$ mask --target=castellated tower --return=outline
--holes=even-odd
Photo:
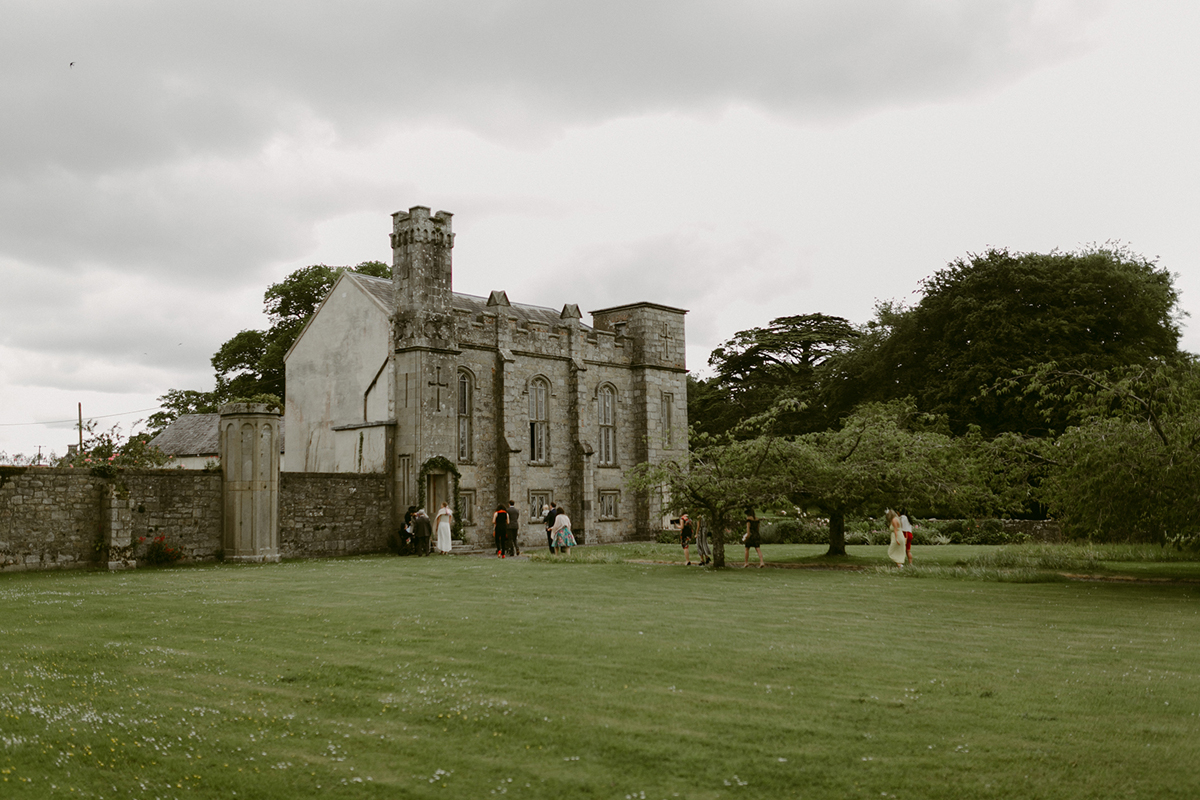
[[[452,300],[452,251],[454,237],[450,212],[440,211],[431,217],[429,208],[415,205],[407,212],[394,212],[391,245],[393,252],[393,284],[395,292],[396,322],[404,326],[398,339],[452,338],[452,331],[442,329],[438,323],[450,319]]]
[[[447,474],[432,474],[420,481],[416,471],[431,458],[454,456],[456,411],[453,397],[456,361],[460,353],[456,340],[452,307],[452,214],[442,210],[431,216],[429,207],[415,206],[404,212],[394,213],[392,234],[394,307],[392,321],[395,388],[394,396],[396,428],[395,439],[397,496],[415,501],[422,496],[431,516],[443,500],[453,501]]]

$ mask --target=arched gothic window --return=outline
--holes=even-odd
[[[472,425],[473,411],[473,389],[471,376],[466,370],[459,370],[457,384],[458,444],[458,462],[471,462],[473,458]]]
[[[538,378],[531,382],[529,392],[530,459],[531,463],[543,464],[548,462],[548,409],[549,387],[545,380]]]
[[[599,435],[598,464],[611,466],[616,463],[615,456],[615,392],[611,386],[606,385],[601,387],[597,395]]]

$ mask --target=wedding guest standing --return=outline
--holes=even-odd
[[[494,540],[497,557],[504,558],[504,546],[507,535],[508,523],[508,513],[505,505],[502,502],[497,508],[493,515],[493,520]]]
[[[507,511],[508,518],[507,529],[507,537],[505,543],[505,552],[507,556],[512,557],[519,554],[519,546],[518,542],[519,528],[519,511],[515,505],[514,501],[510,499]]]
[[[553,555],[555,552],[554,538],[552,531],[557,515],[561,512],[557,504],[552,502],[543,517],[547,535],[549,552]]]
[[[414,546],[417,555],[422,556],[428,555],[430,551],[430,544],[432,532],[430,521],[424,509],[420,509],[415,514],[412,520]]]
[[[437,539],[436,547],[439,552],[446,553],[451,552],[452,546],[452,527],[453,512],[449,507],[447,502],[443,502],[435,518],[435,523]]]
[[[570,527],[571,523],[569,518],[563,509],[559,506],[558,513],[555,517],[552,530],[553,543],[559,553],[565,552],[566,555],[570,555],[570,548],[576,545],[576,541],[573,535]]]
[[[694,527],[687,514],[682,514],[680,520],[680,538],[685,557],[686,566],[691,566],[689,551],[689,546],[695,539]]]

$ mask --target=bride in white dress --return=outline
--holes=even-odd
[[[435,517],[436,543],[435,547],[438,552],[449,553],[452,547],[451,522],[452,524],[453,513],[449,507],[447,502],[443,502],[441,507]]]

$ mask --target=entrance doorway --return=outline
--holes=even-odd
[[[450,496],[448,474],[431,472],[427,476],[426,496],[427,500],[426,510],[431,519],[435,518],[437,512],[443,502],[448,503],[453,509],[453,500]]]

